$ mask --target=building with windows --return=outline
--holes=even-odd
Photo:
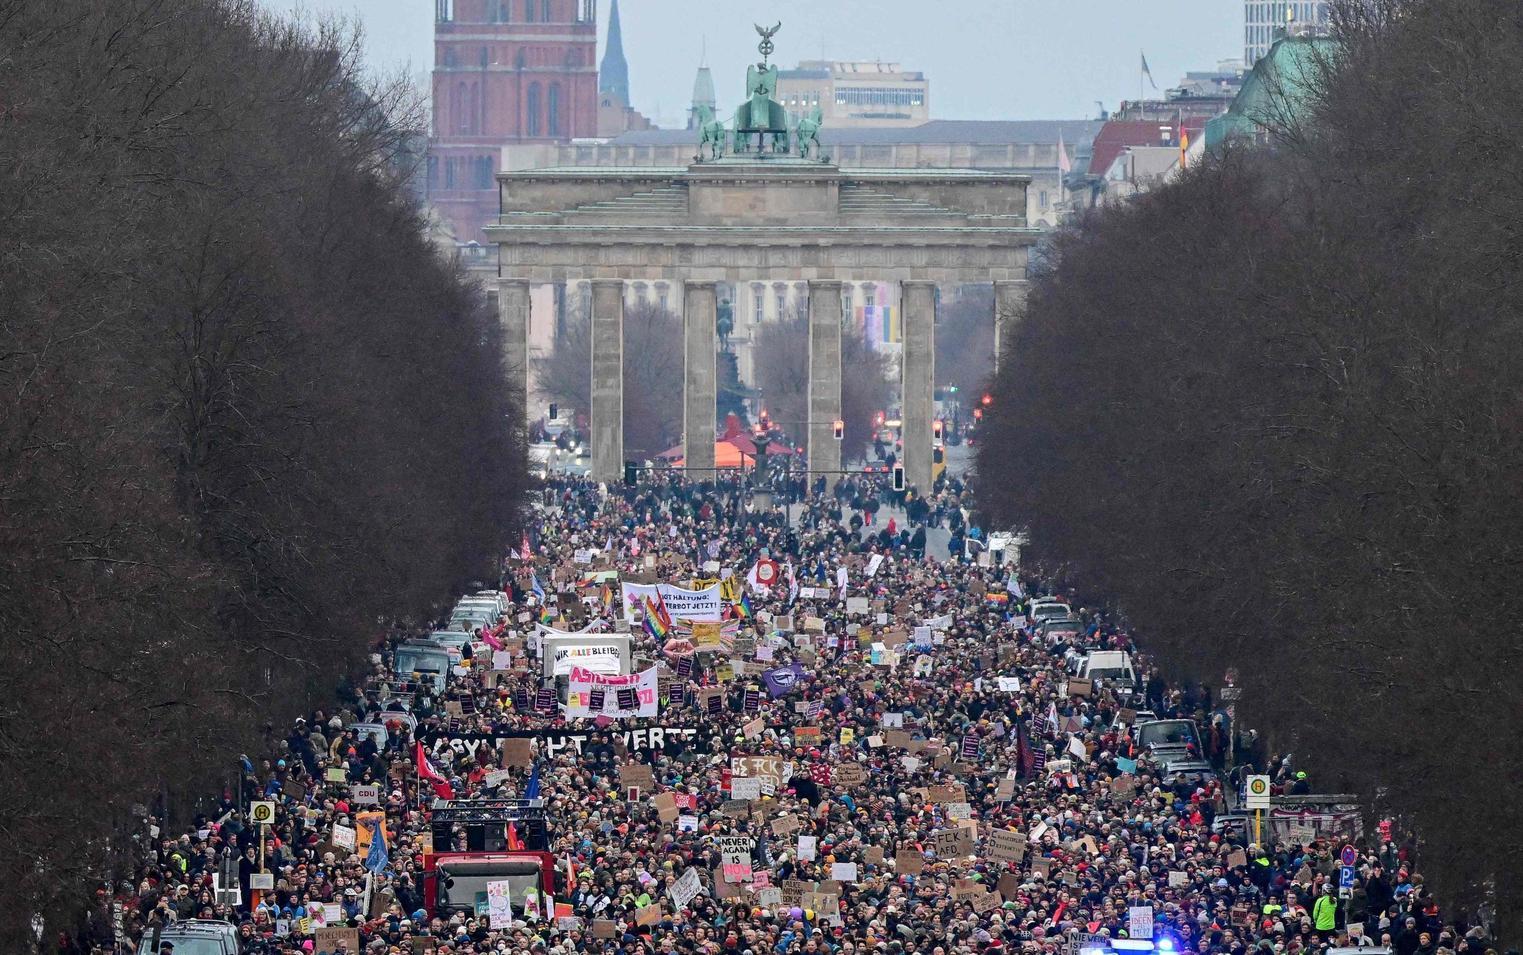
[[[428,199],[459,243],[485,242],[483,227],[498,211],[496,180],[504,145],[535,143],[554,144],[597,134],[598,96],[596,0],[436,0],[435,65],[432,76],[432,131],[425,185]]]
[[[929,84],[923,72],[902,70],[898,64],[875,61],[840,61],[802,60],[796,68],[779,70],[776,98],[788,112],[790,123],[795,123],[813,107],[820,106],[826,127],[842,128],[865,127],[899,127],[921,125],[929,120]]]
[[[1331,0],[1244,0],[1245,21],[1244,34],[1244,65],[1250,68],[1269,51],[1277,39],[1286,35],[1325,35],[1329,27]]]

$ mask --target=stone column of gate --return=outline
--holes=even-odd
[[[691,480],[714,480],[716,428],[717,372],[717,295],[715,282],[685,281],[683,287],[684,365],[683,411],[684,456]]]
[[[834,422],[842,416],[841,379],[841,282],[832,280],[809,280],[808,327],[809,331],[806,448],[810,472],[838,472],[841,468],[841,447],[833,435]],[[840,480],[841,474],[830,473],[825,475],[828,488]]]
[[[913,280],[901,282],[903,321],[902,378],[902,425],[903,457],[906,483],[923,496],[930,494],[932,485],[932,453],[934,400],[935,284],[928,281]]]
[[[1027,280],[994,281],[995,367],[998,371],[1004,349],[1024,313],[1029,284]]]
[[[498,280],[498,319],[503,341],[502,347],[508,392],[518,409],[519,417],[516,426],[523,427],[528,415],[528,337],[530,310],[530,282],[525,279],[504,278]]]
[[[622,280],[592,279],[590,428],[591,432],[591,478],[611,483],[621,480],[624,456],[623,435],[623,344],[622,335],[624,284]]]

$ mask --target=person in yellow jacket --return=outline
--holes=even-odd
[[[1324,885],[1323,893],[1315,902],[1313,908],[1314,929],[1325,936],[1329,936],[1336,930],[1337,902],[1333,894],[1333,885]]]

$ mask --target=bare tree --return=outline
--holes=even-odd
[[[771,418],[780,424],[797,445],[803,445],[806,432],[808,375],[808,315],[796,311],[781,320],[763,325],[754,346],[756,383]],[[872,441],[875,414],[888,408],[893,394],[889,377],[890,361],[887,355],[873,348],[862,331],[847,327],[842,330],[842,419],[845,425],[842,452],[844,462],[861,458]]]
[[[260,746],[259,724],[286,720],[362,658],[379,619],[415,616],[446,591],[493,575],[524,483],[504,393],[496,326],[477,295],[429,247],[398,156],[416,100],[403,86],[362,80],[355,36],[333,27],[301,28],[270,19],[251,3],[218,0],[0,3],[0,62],[9,105],[0,114],[0,550],[0,624],[7,636],[7,665],[0,678],[0,777],[11,814],[0,869],[0,949],[29,950],[33,913],[70,925],[87,879],[117,874],[142,827],[141,802],[168,824],[182,824],[196,794],[223,780],[228,754]]]
[[[1523,546],[1523,508],[1513,476],[1523,464],[1523,428],[1514,383],[1523,372],[1517,245],[1509,201],[1523,166],[1523,135],[1506,119],[1523,100],[1523,43],[1514,6],[1499,0],[1362,0],[1338,6],[1338,32],[1310,90],[1263,118],[1278,127],[1259,149],[1228,149],[1172,185],[1124,207],[1107,209],[1056,240],[1049,270],[1036,278],[1011,361],[1002,363],[978,463],[980,501],[995,521],[1029,526],[1036,555],[1123,607],[1162,658],[1181,673],[1214,682],[1233,666],[1246,689],[1240,716],[1267,731],[1276,750],[1292,750],[1323,789],[1361,792],[1405,834],[1412,863],[1463,914],[1494,901],[1505,938],[1523,932],[1523,892],[1510,874],[1523,848],[1520,802],[1498,798],[1523,747],[1504,727],[1523,706],[1523,690],[1502,675],[1523,664],[1523,607],[1516,555]],[[1487,108],[1472,108],[1476,89],[1486,89]]]
[[[624,444],[630,457],[650,458],[681,442],[684,347],[681,320],[676,314],[653,303],[641,302],[624,309],[623,348]],[[539,387],[547,396],[585,412],[590,410],[591,378],[591,319],[577,308],[569,315],[549,355],[535,360]]]

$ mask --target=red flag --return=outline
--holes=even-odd
[[[529,538],[525,529],[522,534],[519,556],[520,560],[527,562],[532,559],[529,543]]]
[[[521,851],[524,847],[522,842],[518,835],[515,823],[510,821],[507,826],[506,838],[507,844],[508,851]]]
[[[452,788],[447,778],[438,773],[428,759],[421,741],[415,743],[415,768],[419,777],[432,783],[437,797],[446,800],[453,800],[454,796]]]

